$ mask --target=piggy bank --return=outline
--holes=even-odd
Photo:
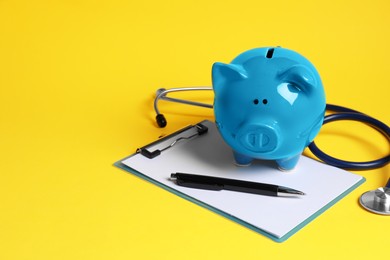
[[[317,135],[322,125],[326,106],[324,89],[319,74],[313,65],[306,58],[294,51],[279,47],[274,48],[258,48],[247,51],[239,55],[229,64],[217,62],[212,65],[212,81],[214,93],[214,114],[217,127],[224,141],[232,148],[236,165],[250,165],[254,159],[269,160],[275,160],[280,170],[290,170],[295,167],[303,151]]]

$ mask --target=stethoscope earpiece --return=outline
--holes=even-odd
[[[163,128],[167,125],[167,121],[164,115],[159,112],[158,106],[158,102],[160,99],[163,100],[180,103],[190,105],[203,107],[208,108],[213,108],[213,105],[204,103],[187,100],[176,98],[167,97],[167,93],[186,91],[210,91],[213,89],[210,87],[188,87],[184,88],[173,88],[169,89],[161,88],[156,91],[156,96],[154,102],[154,108],[157,115],[156,118],[157,125],[161,128]]]
[[[156,120],[157,124],[160,128],[164,128],[167,124],[167,122],[165,116],[163,114],[159,114],[156,116]]]

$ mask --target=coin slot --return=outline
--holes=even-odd
[[[266,56],[266,58],[271,59],[273,56],[274,52],[274,48],[272,48],[268,50]]]

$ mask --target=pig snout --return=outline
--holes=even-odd
[[[242,127],[237,136],[239,143],[244,147],[252,152],[263,153],[274,151],[277,147],[278,143],[278,130],[274,127],[270,125],[264,124],[252,124]]]

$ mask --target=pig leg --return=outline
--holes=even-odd
[[[300,154],[290,157],[277,160],[276,161],[280,170],[287,171],[291,170],[296,166],[301,155],[302,154]]]
[[[253,159],[252,157],[249,157],[236,152],[237,151],[233,151],[234,158],[235,160],[235,164],[238,166],[248,166],[252,163]]]

